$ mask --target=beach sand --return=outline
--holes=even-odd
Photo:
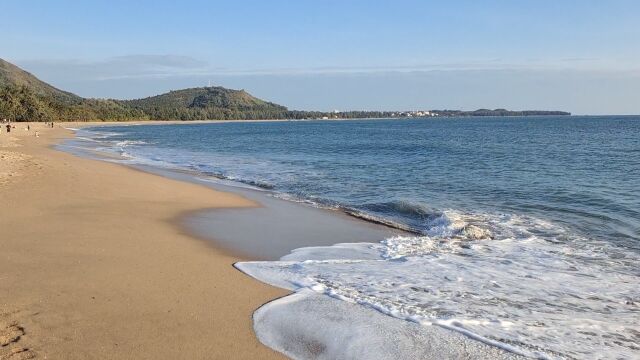
[[[283,356],[258,343],[252,328],[252,312],[261,305],[287,293],[253,280],[233,268],[232,264],[241,259],[217,249],[209,243],[187,234],[174,224],[181,214],[194,209],[255,206],[253,202],[237,195],[217,191],[195,184],[173,180],[114,164],[80,158],[52,149],[51,144],[73,134],[63,128],[48,129],[42,124],[31,124],[31,131],[24,130],[25,125],[19,123],[9,135],[4,127],[0,136],[0,337],[0,360],[36,358],[49,359],[132,358],[139,359],[281,358]],[[41,137],[33,136],[37,129]]]

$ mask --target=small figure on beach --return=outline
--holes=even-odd
[[[6,125],[7,133],[10,133],[11,129],[11,125],[9,124]]]
[[[29,131],[30,131],[30,126],[28,123],[26,130]]]

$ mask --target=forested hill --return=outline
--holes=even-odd
[[[125,106],[142,111],[152,119],[163,120],[187,120],[210,119],[275,119],[290,118],[291,115],[286,107],[259,99],[242,90],[233,90],[220,87],[205,87],[172,91],[161,95],[141,99],[120,101]]]
[[[242,119],[280,119],[305,117],[319,113],[288,111],[287,107],[264,101],[252,96],[243,90],[233,90],[220,87],[195,88],[175,91],[160,95],[137,100],[87,99],[56,88],[40,80],[31,74],[0,58],[0,119],[8,119],[14,121],[85,121],[95,120],[110,121],[145,120],[151,119],[164,120]]]
[[[14,121],[45,121],[60,120],[77,121],[100,120],[126,120],[147,119],[147,115],[138,110],[126,107],[114,100],[92,99],[85,99],[76,95],[56,88],[40,80],[31,74],[6,61],[0,59],[0,119],[8,119]]]
[[[491,110],[483,109],[472,111],[446,110],[397,112],[381,111],[364,111],[326,112],[289,110],[283,106],[259,99],[242,90],[233,90],[220,87],[208,87],[184,89],[142,99],[133,100],[87,99],[54,87],[12,64],[0,59],[0,119],[8,119],[12,121],[104,121],[155,120],[275,119],[364,118],[417,117],[430,116],[483,116],[570,115],[570,113],[553,111],[510,111],[502,109]]]
[[[61,102],[61,103],[72,104],[79,103],[82,99],[82,98],[71,93],[60,90],[40,80],[31,74],[8,62],[0,58],[0,88],[15,87],[23,87],[28,89],[32,94],[40,97],[44,97]]]

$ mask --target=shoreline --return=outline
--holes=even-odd
[[[2,257],[0,268],[0,334],[3,341],[0,358],[89,358],[93,357],[174,358],[207,358],[233,355],[237,357],[282,358],[280,354],[259,343],[253,331],[252,314],[260,306],[289,292],[255,281],[235,269],[232,264],[243,259],[176,227],[179,218],[187,212],[202,209],[254,206],[253,202],[236,195],[135,170],[122,165],[80,158],[51,148],[56,142],[68,137],[71,131],[60,128],[60,122],[52,129],[31,122],[31,132],[21,130],[27,123],[15,123],[16,127],[10,134],[0,133],[1,169],[0,195],[9,207],[0,217]],[[98,125],[94,123],[62,123],[65,127]],[[40,132],[40,137],[33,136],[36,130]]]
[[[291,260],[309,252],[328,250],[344,245],[349,246],[359,242],[366,246],[396,235],[407,235],[412,234],[379,221],[374,221],[343,211],[323,209],[265,196],[267,192],[219,183],[211,183],[188,172],[174,171],[147,166],[121,165],[134,170],[184,182],[200,184],[218,191],[239,195],[259,205],[232,209],[201,209],[182,213],[175,223],[188,234],[195,238],[209,240],[209,244],[238,256],[257,260],[236,262],[232,265],[240,273],[255,280],[283,289],[285,293],[264,303],[253,312],[253,329],[258,339],[265,345],[283,354],[296,358],[313,358],[322,353],[327,356],[343,357],[348,355],[336,349],[346,349],[355,346],[356,353],[374,343],[381,347],[370,353],[383,358],[392,358],[388,350],[394,348],[393,340],[376,331],[370,332],[362,330],[368,328],[393,329],[404,335],[399,339],[404,345],[415,341],[428,343],[416,348],[400,346],[397,350],[404,356],[414,356],[414,350],[426,357],[446,357],[519,358],[518,355],[449,330],[420,325],[410,321],[390,316],[384,312],[319,294],[310,295],[307,291],[300,292],[284,283],[272,282],[248,269],[255,264],[270,262],[277,264],[281,256]],[[326,335],[343,332],[346,340],[355,336],[355,345],[351,345],[348,341],[331,350],[335,345]],[[324,323],[321,328],[290,323],[292,316],[309,324]],[[334,311],[342,315],[328,319],[323,314]],[[246,242],[252,248],[247,251],[237,242]],[[100,159],[100,153],[94,153],[89,148],[88,152]],[[74,152],[76,156],[83,156],[84,151]],[[283,244],[277,243],[284,238],[289,240]],[[274,247],[277,252],[265,254]],[[261,243],[267,243],[269,247],[260,247]],[[251,226],[259,233],[251,232]],[[452,347],[446,344],[457,343]],[[304,313],[299,313],[301,306]]]
[[[203,174],[190,170],[159,167],[150,165],[115,163],[137,171],[183,182],[195,184],[226,193],[235,194],[253,202],[252,206],[232,209],[218,208],[195,209],[184,212],[172,221],[190,236],[210,242],[215,247],[247,260],[278,260],[292,251],[300,248],[318,246],[330,246],[338,243],[382,241],[391,236],[415,234],[410,228],[344,208],[327,208],[276,198],[278,193],[272,190],[259,188],[236,181]],[[57,150],[67,152],[79,157],[102,161],[108,161],[124,159],[116,155],[87,147],[70,139],[56,146]],[[119,126],[116,124],[109,124],[105,126]]]
[[[163,248],[171,248],[159,268],[179,271],[178,278],[188,287],[183,294],[201,296],[211,280],[217,284],[221,273],[215,272],[222,266],[227,266],[222,277],[232,282],[219,300],[220,289],[210,292],[218,301],[212,311],[229,306],[227,292],[235,292],[230,298],[246,295],[233,275],[227,274],[229,265],[255,279],[285,290],[253,308],[253,329],[260,342],[281,353],[297,358],[317,357],[321,353],[331,357],[341,357],[347,353],[374,354],[379,358],[396,358],[399,350],[406,358],[421,354],[426,358],[503,358],[519,358],[520,354],[536,357],[563,353],[582,354],[600,352],[588,343],[578,347],[570,345],[586,341],[582,334],[566,334],[572,341],[567,346],[541,337],[527,327],[528,318],[547,320],[546,312],[536,316],[521,314],[518,306],[504,308],[508,318],[515,320],[501,327],[502,310],[488,312],[485,307],[496,296],[507,299],[515,292],[529,304],[535,304],[539,296],[532,288],[538,289],[554,300],[553,309],[570,309],[572,305],[557,295],[567,292],[583,298],[594,280],[585,280],[565,271],[563,264],[567,263],[592,271],[594,279],[607,274],[598,272],[598,265],[558,253],[557,244],[545,242],[547,238],[565,234],[565,228],[535,217],[513,214],[444,212],[433,226],[436,232],[426,239],[399,236],[377,243],[367,234],[364,241],[357,240],[346,232],[333,228],[335,218],[348,218],[353,222],[365,223],[340,211],[321,209],[271,195],[272,191],[246,187],[223,179],[234,179],[239,177],[216,176],[215,166],[206,167],[207,161],[217,159],[214,153],[211,158],[194,156],[194,160],[176,155],[175,159],[184,161],[145,161],[172,155],[161,151],[142,152],[126,151],[126,144],[136,142],[155,144],[154,129],[129,128],[135,136],[108,140],[110,133],[92,135],[78,131],[75,140],[69,140],[49,151],[60,150],[78,159],[69,173],[65,167],[61,177],[53,180],[66,191],[80,175],[90,183],[65,196],[72,206],[64,206],[63,216],[55,211],[48,215],[46,205],[41,205],[40,200],[51,201],[50,197],[65,197],[57,186],[31,181],[26,185],[35,184],[51,189],[42,197],[42,189],[35,188],[38,194],[22,191],[35,209],[22,209],[17,212],[29,210],[28,219],[17,217],[22,226],[17,226],[9,220],[0,222],[0,229],[15,226],[7,233],[23,233],[29,246],[23,246],[21,237],[0,241],[0,245],[15,245],[30,255],[36,253],[36,262],[45,263],[53,260],[41,254],[42,247],[33,247],[35,240],[44,246],[44,252],[51,252],[47,245],[50,237],[57,241],[61,232],[72,239],[79,221],[84,228],[83,235],[93,236],[94,226],[103,234],[114,234],[115,239],[107,238],[100,240],[118,244],[121,248],[110,248],[108,254],[127,257],[126,265],[136,270],[120,276],[130,281],[138,277],[135,271],[144,270],[144,279],[166,280],[149,271],[145,266],[158,261],[158,254],[167,249],[157,249],[157,235]],[[33,332],[24,333],[25,326],[13,319],[20,309],[4,313],[2,291],[2,279],[4,263],[0,266],[0,340],[18,334],[8,345],[12,347],[29,338]],[[2,159],[20,165],[7,172],[32,169],[30,180],[35,178],[51,164],[33,158],[35,148],[9,156],[1,147]],[[211,265],[198,254],[174,246],[181,238],[188,242],[198,238],[201,252],[215,252],[232,259],[226,264]],[[182,195],[186,185],[215,193],[216,206],[202,205],[204,193]],[[632,280],[625,280],[610,293],[609,298],[633,297]],[[558,274],[575,280],[571,286],[526,275],[530,273]],[[73,239],[82,251],[104,250],[101,242],[96,239]],[[42,222],[58,222],[61,215],[72,228],[42,233]],[[492,237],[480,240],[475,233],[460,232],[461,226],[475,229],[478,222],[485,224]],[[103,224],[83,225],[97,207],[100,211],[100,221],[108,220],[109,229]],[[567,234],[565,246],[580,252],[591,248],[571,247],[574,241],[586,240],[578,234]],[[140,221],[154,225],[157,229],[136,232],[135,236],[142,237],[142,245],[132,234]],[[433,318],[426,305],[436,301],[436,308],[453,315]],[[600,316],[602,322],[608,324],[627,321],[615,314]],[[451,250],[441,241],[450,237],[450,230],[461,234],[460,242],[451,242]],[[103,169],[83,169],[88,163],[101,163],[111,167],[105,179]],[[133,248],[144,255],[151,249],[153,259],[135,258],[136,254],[122,253]],[[626,261],[620,264],[620,276],[634,276]],[[564,316],[557,321],[572,326],[581,326],[580,322]],[[215,270],[214,280],[202,276],[202,266]],[[299,220],[306,218],[321,224],[315,231]],[[500,284],[487,292],[477,291],[498,279]],[[188,276],[182,267],[200,258],[200,266],[187,268]],[[4,184],[5,163],[0,162],[0,184]],[[15,220],[13,204],[9,202],[7,216]],[[447,298],[445,294],[461,292],[459,300]],[[32,137],[21,137],[24,144],[38,142]],[[338,238],[327,236],[326,228],[339,234]],[[30,347],[16,348],[31,357]],[[128,160],[115,164],[107,164],[118,159],[137,159],[141,161]],[[331,215],[331,222],[322,221],[322,214]],[[128,177],[137,177],[139,182],[127,183]],[[56,254],[68,255],[68,250],[63,247]],[[178,261],[171,259],[179,253],[186,255]],[[438,268],[438,276],[420,276],[431,273]],[[127,286],[123,291],[127,293],[138,291]],[[606,335],[614,331],[605,327],[601,332]],[[41,233],[41,239],[34,239],[33,231]],[[54,162],[65,156],[46,157]],[[105,330],[112,331],[118,324],[113,323]],[[34,285],[40,287],[52,286],[47,282]],[[28,261],[19,259],[16,265],[24,265]],[[237,322],[239,318],[236,314],[228,321]],[[300,218],[303,209],[313,209]],[[394,336],[388,338],[389,329],[394,329]],[[282,229],[289,230],[289,234],[276,233]],[[112,208],[113,202],[121,203],[119,208]],[[156,319],[154,323],[164,325],[165,321]],[[218,354],[230,355],[229,351],[221,350]],[[514,231],[518,232],[515,239],[524,241],[512,241]],[[520,289],[521,283],[534,284]],[[7,348],[0,349],[1,360]],[[19,129],[17,135],[30,134]],[[289,214],[297,214],[298,219],[292,219]],[[612,349],[623,353],[629,349]],[[435,288],[437,292],[420,290]],[[200,313],[218,318],[216,314]],[[78,195],[84,196],[78,205]],[[26,208],[30,205],[14,202]],[[199,219],[199,224],[187,223]],[[166,234],[173,234],[172,239],[167,239]],[[522,335],[531,340],[519,340]],[[169,288],[181,287],[170,283]],[[100,286],[113,284],[97,282]],[[159,177],[164,181],[150,181]],[[326,243],[317,243],[319,237]],[[5,144],[0,136],[0,146]],[[267,255],[265,249],[274,251]],[[160,299],[153,298],[153,305]],[[137,300],[145,301],[144,295]],[[599,314],[593,309],[590,314]],[[113,216],[120,215],[120,221]],[[25,149],[21,147],[7,150]]]

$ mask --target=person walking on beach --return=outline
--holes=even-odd
[[[7,133],[10,133],[11,129],[11,125],[9,124],[6,125]]]

